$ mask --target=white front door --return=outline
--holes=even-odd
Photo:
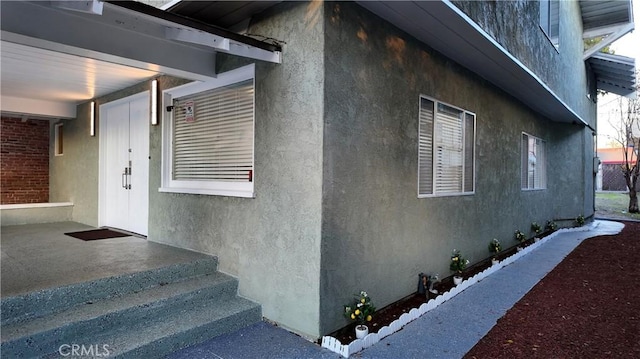
[[[105,104],[100,106],[99,116],[100,150],[100,225],[118,228],[144,235],[148,234],[149,139],[149,92],[140,94]]]

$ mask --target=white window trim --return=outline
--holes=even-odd
[[[469,196],[475,194],[476,186],[476,166],[477,160],[476,156],[477,128],[477,117],[475,113],[439,100],[429,96],[424,95],[420,95],[420,99],[424,98],[434,103],[434,122],[437,111],[437,106],[439,103],[461,111],[465,114],[470,114],[474,116],[474,127],[473,134],[474,138],[473,147],[473,169],[472,169],[474,178],[473,183],[473,191],[467,192],[460,192],[454,193],[450,192],[440,193],[435,193],[436,171],[432,169],[433,179],[432,181],[434,194],[420,194],[419,178],[420,174],[420,171],[418,167],[418,184],[417,188],[418,198],[450,197],[455,196]],[[419,148],[420,144],[419,138],[420,134],[420,128],[418,128],[418,165],[420,162],[420,152]],[[434,129],[433,136],[434,136],[433,143],[436,143],[436,133]],[[463,130],[463,145],[465,142],[465,138],[466,134]],[[462,182],[464,185],[464,170],[462,176]],[[420,111],[420,100],[418,106],[418,111]],[[464,167],[464,154],[463,156],[463,169]],[[420,126],[420,121],[418,121],[418,126]],[[432,167],[435,165],[432,162]]]
[[[163,91],[163,99],[162,148],[162,174],[160,192],[226,196],[250,198],[255,198],[254,187],[256,178],[254,170],[251,182],[192,181],[174,180],[171,172],[173,167],[172,145],[173,131],[173,112],[167,111],[166,108],[173,105],[173,99],[229,85],[248,80],[253,80],[255,89],[255,65],[251,64],[246,66],[220,74],[214,79],[207,81],[187,84]],[[254,107],[254,133],[253,146],[254,150],[253,161],[255,167],[255,104]]]
[[[544,168],[544,187],[530,188],[529,187],[525,188],[522,187],[523,177],[522,179],[523,174],[522,167],[525,164],[521,163],[520,173],[521,175],[520,182],[520,186],[522,191],[543,191],[548,189],[547,182],[548,179],[547,174],[547,141],[539,137],[530,134],[526,132],[522,132],[520,136],[520,140],[521,146],[520,153],[521,157],[524,150],[524,145],[522,142],[522,136],[525,135],[531,138],[542,141],[544,144]],[[527,154],[528,152],[528,146],[527,148]]]

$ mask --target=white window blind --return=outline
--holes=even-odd
[[[474,173],[475,115],[466,111],[422,97],[420,98],[419,128],[418,196],[445,195],[469,193],[474,192]]]
[[[162,117],[162,176],[160,192],[183,193],[255,198],[254,183],[256,176],[254,169],[255,147],[255,65],[251,64],[233,70],[221,73],[215,78],[206,81],[189,83],[163,91],[163,107],[167,108]]]
[[[522,135],[522,172],[521,176],[522,182],[522,189],[542,189],[546,188],[546,157],[545,142],[542,140],[524,133]]]
[[[174,99],[173,162],[173,180],[209,180],[235,182],[251,182],[253,175],[253,139],[254,97],[253,80],[247,80],[242,82],[206,91],[193,95]],[[193,122],[188,122],[186,106],[193,104]]]

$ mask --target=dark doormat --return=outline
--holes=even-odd
[[[115,231],[108,229],[95,229],[91,230],[65,233],[66,235],[86,241],[114,238],[131,236],[131,235]]]

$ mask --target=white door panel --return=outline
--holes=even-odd
[[[130,216],[130,230],[134,232],[146,235],[148,231],[148,209],[149,195],[148,191],[149,169],[149,103],[148,96],[137,101],[130,103],[130,149],[131,171],[130,180],[131,188],[129,192],[129,208],[133,216]]]
[[[149,132],[149,96],[147,92],[100,106],[100,225],[114,227],[141,234],[147,235],[148,229]]]

